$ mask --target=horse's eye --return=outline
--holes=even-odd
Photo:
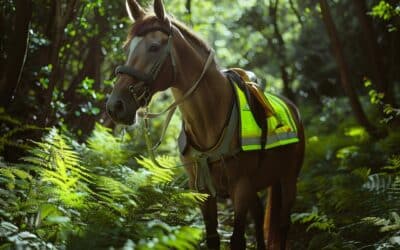
[[[160,44],[156,43],[153,43],[153,45],[152,43],[148,49],[149,52],[155,52],[159,51],[160,48]]]

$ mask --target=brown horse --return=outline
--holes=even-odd
[[[125,65],[118,67],[116,71],[118,76],[116,83],[107,103],[107,111],[114,121],[125,124],[135,123],[135,114],[139,108],[147,106],[154,93],[171,88],[176,101],[174,106],[178,106],[182,114],[184,129],[190,143],[189,148],[181,157],[189,176],[189,183],[193,189],[196,185],[196,160],[190,153],[195,150],[207,152],[215,146],[224,134],[225,127],[235,99],[232,86],[225,74],[221,73],[213,58],[212,49],[185,26],[167,16],[161,0],[154,0],[154,14],[145,12],[135,0],[126,0],[128,14],[134,22],[126,43],[128,58]],[[245,249],[245,239],[246,216],[249,210],[255,222],[257,245],[258,249],[265,249],[265,238],[269,249],[285,249],[287,245],[287,236],[290,223],[290,211],[296,197],[296,183],[303,159],[304,149],[304,134],[298,111],[294,105],[286,100],[295,120],[300,142],[262,151],[241,151],[208,164],[210,178],[218,196],[228,196],[232,199],[234,207],[234,227],[230,242],[232,249]],[[217,227],[217,212],[216,197],[210,195],[201,208],[205,223],[207,247],[211,249],[219,249],[220,243]],[[256,192],[269,187],[268,200],[265,217],[263,207]],[[239,148],[237,130],[230,145],[231,150]],[[207,185],[204,192],[210,191]]]

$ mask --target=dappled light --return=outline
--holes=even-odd
[[[7,0],[0,3],[0,173],[0,249],[179,249],[295,249],[400,249],[400,45],[400,2],[395,0],[346,0],[342,1],[258,0],[119,0],[115,1],[95,0]]]

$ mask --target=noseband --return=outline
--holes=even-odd
[[[137,36],[143,36],[149,32],[160,31],[168,35],[167,43],[161,54],[157,59],[153,65],[148,73],[143,73],[136,69],[128,65],[123,65],[117,66],[115,71],[116,75],[121,74],[126,74],[130,76],[135,79],[140,81],[136,83],[131,83],[128,88],[137,106],[147,106],[151,96],[151,92],[150,87],[154,82],[158,76],[159,73],[169,54],[170,56],[172,65],[174,73],[174,81],[176,78],[176,64],[173,56],[171,52],[172,48],[172,40],[173,32],[172,25],[170,20],[168,20],[169,28],[167,29],[163,27],[156,27],[148,29],[141,33]]]
[[[128,88],[134,100],[135,104],[139,107],[143,106],[147,107],[149,101],[151,96],[150,84],[152,84],[158,76],[162,66],[166,60],[168,55],[170,56],[174,74],[173,82],[176,80],[176,63],[172,53],[171,54],[172,48],[173,27],[171,22],[168,18],[168,29],[163,27],[154,27],[146,30],[138,34],[138,36],[142,36],[150,32],[156,31],[160,31],[168,35],[168,40],[165,48],[157,61],[153,65],[149,72],[150,73],[143,73],[136,69],[128,65],[121,65],[116,68],[115,73],[117,74],[126,74],[136,79],[141,80],[137,83],[131,83]],[[170,105],[162,112],[153,114],[146,112],[145,116],[148,118],[154,118],[170,111],[168,117],[171,117],[175,109],[189,97],[196,89],[212,62],[214,57],[214,51],[210,48],[208,57],[203,67],[203,69],[200,75],[189,90],[184,93],[183,97]]]
[[[157,78],[162,66],[166,60],[168,55],[170,55],[172,65],[174,73],[174,82],[176,79],[176,65],[175,60],[171,52],[172,46],[172,42],[173,28],[170,20],[168,20],[169,24],[169,30],[162,27],[157,27],[147,30],[138,35],[143,35],[152,31],[161,31],[168,35],[168,39],[167,44],[163,52],[159,57],[159,59],[153,65],[148,73],[143,73],[128,65],[121,65],[116,68],[115,73],[118,74],[126,74],[136,79],[140,80],[139,82],[134,84],[132,82],[129,86],[129,90],[135,102],[138,107],[142,106],[146,107],[144,113],[139,113],[139,116],[145,117],[145,137],[147,146],[151,160],[158,166],[162,166],[155,160],[154,150],[161,144],[168,126],[177,107],[185,101],[197,88],[213,61],[214,55],[214,51],[210,48],[208,57],[203,66],[203,68],[198,78],[194,82],[192,86],[186,91],[180,99],[176,100],[160,113],[149,113],[147,106],[151,96],[151,92],[149,87],[155,80]],[[162,115],[168,112],[161,134],[159,141],[152,148],[150,141],[148,120]]]

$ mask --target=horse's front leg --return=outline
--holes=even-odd
[[[219,249],[220,247],[220,240],[219,235],[217,231],[218,224],[217,213],[217,203],[216,198],[210,195],[204,203],[202,204],[201,209],[206,229],[206,240],[208,249]]]
[[[208,249],[220,249],[220,239],[217,230],[218,225],[217,212],[217,204],[216,197],[209,195],[205,202],[202,203],[200,208],[202,213],[205,225],[206,231],[206,240]],[[190,158],[182,157],[182,161],[186,166],[186,170],[188,174],[189,180],[189,185],[192,190],[196,190],[195,183],[196,175],[194,170],[195,166],[190,163],[194,160]]]

